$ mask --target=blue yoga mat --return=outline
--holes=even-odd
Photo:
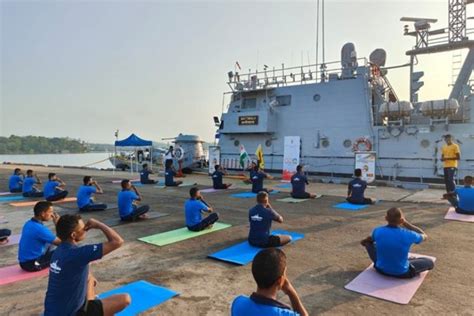
[[[336,205],[332,206],[335,208],[347,210],[351,211],[355,211],[363,209],[367,207],[369,205],[363,205],[353,204],[346,202],[342,203],[340,203]]]
[[[246,241],[230,247],[219,251],[208,256],[208,257],[219,260],[232,263],[239,265],[245,265],[251,262],[257,253],[262,250],[262,248],[254,247],[249,244],[248,241]],[[282,230],[276,230],[272,232],[272,234],[287,235],[292,236],[292,243],[300,239],[304,238],[304,234],[294,232],[290,232]]]
[[[179,293],[173,291],[163,287],[158,286],[143,280],[140,280],[98,295],[99,299],[103,299],[116,294],[121,294],[128,293],[131,297],[131,304],[121,312],[116,314],[120,316],[137,315],[168,300],[175,296],[179,295]]]
[[[249,192],[244,192],[240,193],[233,194],[230,196],[237,198],[252,198],[257,196],[257,193]],[[280,192],[275,190],[273,191],[272,191],[268,194],[276,194]]]
[[[292,187],[291,183],[285,183],[281,184],[275,186],[278,188],[292,188]]]
[[[20,195],[21,196],[10,196],[0,197],[0,202],[4,202],[17,201],[25,200],[25,197],[24,197]]]

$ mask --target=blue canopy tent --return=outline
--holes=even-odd
[[[153,145],[152,141],[142,139],[133,133],[130,136],[125,139],[115,141],[115,153],[116,151],[116,147],[134,147],[135,155],[137,170],[138,172],[138,162],[139,164],[137,153],[137,148],[142,147],[149,147],[150,149],[150,160],[152,156],[153,158]],[[133,174],[133,157],[130,161],[130,169]],[[149,167],[152,168],[152,162]]]

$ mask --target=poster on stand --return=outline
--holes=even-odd
[[[368,181],[366,182],[368,183],[372,183],[375,179],[375,171],[376,153],[374,152],[356,152],[355,155],[355,169],[361,169],[362,171],[362,180]]]
[[[283,169],[283,173],[282,177],[283,181],[290,181],[292,175],[296,172],[296,168],[300,162],[300,136],[284,136],[284,146]]]
[[[218,146],[209,146],[208,153],[209,151],[209,174],[212,174],[215,170],[215,166],[219,164],[220,164],[220,147]]]

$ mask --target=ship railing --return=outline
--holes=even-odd
[[[280,69],[265,67],[263,71],[257,71],[253,72],[249,69],[248,73],[241,74],[237,72],[228,72],[229,79],[228,83],[232,90],[243,91],[247,91],[272,88],[283,86],[298,85],[310,83],[325,82],[334,78],[340,78],[343,68],[340,61],[318,64],[311,64],[286,68],[283,63]],[[355,71],[357,67],[367,67],[368,63],[366,58],[357,58],[357,66],[353,67],[354,73],[354,77],[357,75]]]
[[[437,34],[435,33],[430,34],[425,38],[417,37],[417,41],[418,39],[417,46],[422,47],[428,47],[436,45],[447,44],[449,43],[449,33],[448,28],[438,30],[442,33]],[[466,38],[468,38],[468,35],[474,35],[474,28],[466,28]]]

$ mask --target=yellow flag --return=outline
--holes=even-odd
[[[259,168],[262,169],[264,168],[264,156],[261,144],[258,145],[260,146],[258,146],[255,154],[256,154],[258,162]]]

